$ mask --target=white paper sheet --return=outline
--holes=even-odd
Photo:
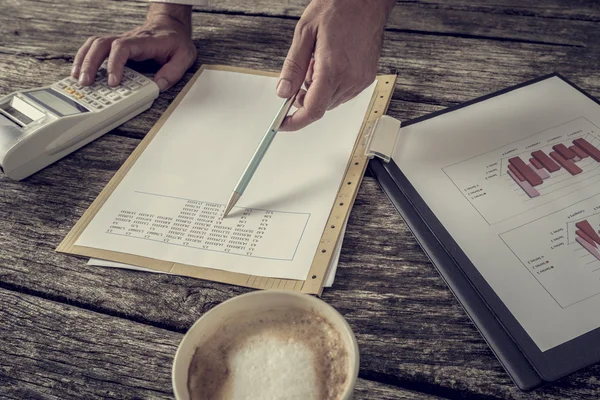
[[[220,71],[206,70],[201,75],[153,140],[78,239],[76,245],[122,252],[186,264],[269,277],[305,280],[370,102],[375,83],[351,101],[327,113],[324,118],[298,132],[282,132],[277,135],[246,191],[228,218],[222,219],[224,205],[281,103],[274,93],[276,78]]]
[[[577,224],[586,219],[597,232],[600,228],[600,163],[591,157],[576,159],[575,163],[582,171],[572,174],[563,168],[556,172],[538,171],[545,179],[533,187],[533,198],[508,173],[509,160],[517,156],[529,165],[533,152],[540,150],[549,155],[560,143],[571,147],[577,138],[584,138],[596,147],[600,146],[600,106],[558,78],[552,78],[402,129],[393,155],[393,159],[443,225],[541,350],[545,351],[600,326],[600,261],[577,240]]]

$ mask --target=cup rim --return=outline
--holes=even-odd
[[[333,316],[339,320],[341,327],[345,332],[339,332],[343,335],[347,335],[351,343],[351,348],[347,349],[353,352],[350,362],[354,362],[354,366],[350,372],[350,382],[345,388],[341,395],[340,400],[348,400],[352,394],[358,377],[360,362],[360,355],[358,345],[355,334],[346,320],[334,307],[319,298],[306,294],[297,292],[275,289],[269,289],[267,290],[258,290],[238,295],[224,301],[206,312],[192,324],[179,343],[178,347],[174,356],[171,371],[172,388],[176,399],[181,399],[181,390],[187,390],[187,384],[185,388],[179,388],[176,384],[176,368],[178,359],[182,357],[181,353],[184,342],[191,337],[190,333],[198,327],[203,321],[207,315],[217,308],[232,302],[242,301],[246,298],[253,296],[259,296],[282,295],[300,298],[309,302],[317,309],[324,308],[331,312]]]

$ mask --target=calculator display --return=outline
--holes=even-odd
[[[59,93],[51,89],[44,89],[36,91],[28,92],[24,94],[49,110],[61,116],[67,116],[87,112],[88,110],[78,103]]]

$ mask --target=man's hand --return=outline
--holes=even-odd
[[[282,69],[277,87],[277,94],[284,98],[289,97],[301,88],[303,81],[307,90],[301,90],[296,100],[296,104],[299,108],[292,116],[287,116],[280,130],[298,130],[321,118],[325,112],[355,97],[375,80],[382,43],[383,32],[388,15],[395,4],[395,0],[312,0],[304,12],[296,27],[293,41]]]
[[[152,59],[163,65],[154,78],[161,91],[166,90],[176,83],[193,63],[198,54],[191,38],[191,6],[170,4],[154,3],[150,5],[145,24],[119,36],[90,37],[79,50],[75,57],[71,76],[79,80],[80,85],[90,85],[93,81],[98,69],[107,57],[108,85],[117,86],[122,78],[124,67],[128,59],[139,61]]]

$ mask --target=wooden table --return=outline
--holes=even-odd
[[[211,0],[211,7],[194,11],[194,37],[200,57],[178,85],[160,96],[151,109],[70,156],[20,183],[0,177],[0,398],[17,399],[172,398],[170,371],[174,354],[183,335],[196,319],[216,304],[250,290],[183,277],[86,266],[85,261],[53,251],[202,62],[225,64],[277,71],[284,60],[297,21],[305,5],[305,0]],[[515,387],[411,235],[405,224],[372,177],[366,176],[350,218],[335,285],[322,296],[345,316],[357,335],[362,357],[356,398],[388,399],[411,398],[560,399],[597,398],[600,392],[600,365],[595,365],[529,394]],[[600,98],[600,3],[593,0],[564,1],[554,0],[536,1],[534,7],[521,0],[399,0],[387,27],[379,72],[398,72],[398,83],[388,113],[404,121],[556,70]],[[0,15],[0,94],[52,83],[68,75],[75,52],[89,35],[122,32],[143,21],[147,4],[141,0],[3,0]]]

